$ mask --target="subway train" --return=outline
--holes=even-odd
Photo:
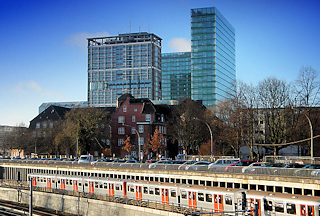
[[[62,175],[48,174],[28,174],[28,183],[40,188],[53,189],[59,189],[69,191],[83,192],[85,193],[134,200],[146,201],[171,205],[187,208],[195,210],[200,209],[204,211],[222,213],[233,215],[242,213],[259,216],[266,215],[272,215],[319,216],[320,197],[297,195],[282,193],[258,191],[237,188],[237,189],[196,185],[162,182],[122,179]]]

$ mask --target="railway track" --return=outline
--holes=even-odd
[[[18,216],[25,215],[23,216],[29,215],[29,206],[25,204],[10,202],[2,200],[0,200],[0,215],[3,216]],[[73,214],[69,214],[61,212],[56,212],[52,210],[45,209],[34,207],[33,210],[33,216],[74,216]]]

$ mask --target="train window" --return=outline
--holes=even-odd
[[[160,189],[159,188],[155,188],[155,195],[160,195]]]
[[[171,197],[176,197],[176,190],[171,190]]]
[[[85,187],[88,187],[88,182],[85,182]]]
[[[296,209],[295,204],[287,203],[286,207],[287,211],[287,214],[296,214]]]
[[[129,192],[134,192],[134,187],[135,186],[131,185],[129,187]]]
[[[55,181],[56,180],[52,179],[52,183],[55,183]]]
[[[116,184],[115,186],[115,190],[119,191],[120,189],[120,184]]]
[[[103,185],[104,189],[105,189],[109,188],[107,187],[107,183],[104,183],[104,187]]]
[[[78,185],[81,186],[82,184],[80,181]]]
[[[41,177],[40,182],[43,182],[43,178],[42,179]]]
[[[226,205],[232,205],[232,197],[231,196],[227,196],[226,195],[225,200]]]
[[[181,197],[182,199],[186,199],[187,198],[187,194],[186,191],[181,191]]]
[[[212,194],[206,194],[206,202],[212,202]]]
[[[58,181],[58,184],[60,184],[60,178]]]
[[[148,189],[149,188],[145,187],[143,189],[144,194],[148,194]]]
[[[103,188],[103,184],[101,183],[99,183],[99,188]]]
[[[98,182],[95,182],[95,188],[99,188]]]
[[[264,207],[265,211],[272,211],[272,201],[264,200]]]
[[[200,201],[204,201],[204,194],[202,193],[198,193],[198,200]]]
[[[72,185],[72,180],[70,180],[70,185]]]
[[[42,181],[46,182],[46,179],[45,179]]]
[[[278,212],[284,213],[284,204],[279,202],[275,202],[275,211]]]
[[[69,180],[67,178],[66,180],[66,185],[70,184],[69,183]]]
[[[149,194],[154,194],[154,188],[150,187],[149,190]]]

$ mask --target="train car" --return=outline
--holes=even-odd
[[[247,191],[246,196],[248,210],[252,213],[256,209],[259,216],[265,215],[270,216],[268,215],[277,216],[291,215],[300,216],[320,216],[319,210],[320,201],[320,197],[299,195],[292,194],[271,192],[257,191],[249,190],[251,191]]]
[[[142,181],[132,181],[127,183],[127,192],[128,196],[126,196],[130,199],[141,200],[148,200],[158,202],[163,204],[167,204],[172,203],[176,204],[180,203],[180,198],[179,187],[183,186],[183,184],[165,183],[156,182]]]
[[[247,191],[243,189],[235,189],[218,187],[214,187],[195,185],[188,185],[180,187],[181,199],[181,204],[189,207],[195,209],[200,208],[208,210],[213,210],[216,212],[225,212],[223,211],[231,212],[235,212],[238,208],[239,205],[237,205],[242,196],[242,192]]]

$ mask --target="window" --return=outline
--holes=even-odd
[[[123,146],[124,144],[124,139],[118,139],[118,146]]]
[[[287,203],[287,208],[286,206],[287,211],[287,214],[296,214],[296,211],[295,204]]]
[[[125,128],[123,127],[119,127],[118,130],[118,134],[121,135],[125,134]]]
[[[38,123],[40,122],[36,123],[36,128],[40,128],[40,123]]]
[[[226,205],[232,205],[232,197],[231,196],[227,196],[226,195],[225,200]]]
[[[187,198],[187,194],[186,191],[181,191],[181,197],[182,199],[186,199]]]
[[[204,201],[204,194],[202,193],[198,193],[198,200],[200,201]]]
[[[206,202],[212,202],[212,194],[206,194]]]
[[[136,116],[132,116],[132,122],[136,122]]]
[[[171,197],[176,197],[176,190],[171,190]]]
[[[135,107],[134,112],[137,112],[137,109]]]
[[[131,134],[136,134],[136,129],[132,127],[131,130]]]
[[[148,123],[149,122],[151,121],[151,115],[150,114],[146,114],[145,119]]]
[[[154,188],[150,187],[149,190],[149,194],[154,194]]]
[[[160,195],[160,189],[159,188],[155,188],[155,195]]]
[[[279,202],[275,202],[275,210],[276,212],[280,212],[283,213],[284,211],[284,204]]]
[[[119,116],[118,119],[118,123],[125,123],[125,121],[123,120],[125,120],[124,116]]]
[[[118,190],[116,191],[123,190],[120,188],[122,188],[120,184],[116,184],[115,186],[115,190]]]
[[[129,191],[130,192],[134,192],[134,187],[135,186],[131,185],[130,184],[128,192]]]
[[[142,145],[140,146],[144,145],[144,137],[140,137],[139,141],[139,145]]]
[[[53,123],[51,121],[49,124],[49,128],[53,128]]]
[[[127,107],[125,106],[123,106],[123,112],[127,112]]]
[[[144,126],[143,125],[139,125],[139,133],[143,133],[144,131]]]
[[[148,187],[143,187],[143,190],[144,194],[148,194]]]
[[[108,189],[107,183],[104,183],[103,187],[104,189]]]

